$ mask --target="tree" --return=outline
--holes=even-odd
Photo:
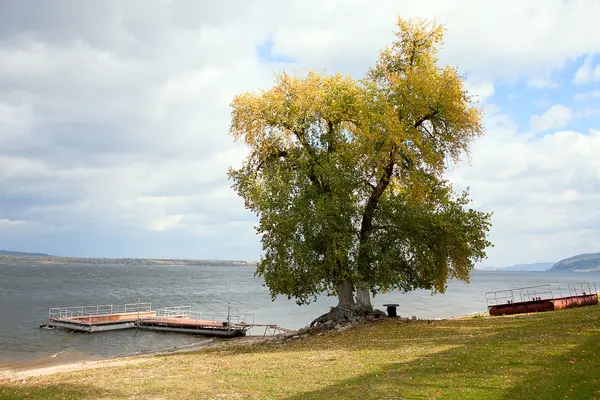
[[[370,295],[394,289],[406,291],[423,288],[443,293],[449,277],[467,280],[475,262],[484,258],[491,215],[467,208],[470,202],[467,192],[457,195],[443,176],[449,161],[458,162],[474,139],[482,134],[481,113],[464,88],[462,78],[454,68],[437,66],[437,50],[443,35],[442,27],[425,21],[405,21],[399,17],[395,43],[382,52],[376,66],[360,81],[338,75],[325,76],[312,72],[305,78],[281,73],[272,88],[257,94],[247,93],[235,97],[232,104],[231,133],[235,139],[244,141],[250,152],[241,169],[229,171],[233,186],[244,199],[246,207],[257,213],[264,252],[256,273],[262,275],[273,296],[284,293],[301,304],[314,300],[321,293],[338,296],[338,308],[354,313],[371,311]]]

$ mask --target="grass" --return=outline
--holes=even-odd
[[[469,318],[433,322],[415,321],[408,322],[386,321],[283,343],[267,343],[206,349],[198,352],[153,357],[147,362],[132,365],[85,370],[27,379],[23,382],[0,382],[0,399],[82,399],[86,398],[185,399],[441,399],[600,399],[600,306],[591,306],[560,311],[511,317]]]

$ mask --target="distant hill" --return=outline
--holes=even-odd
[[[56,256],[39,253],[16,252],[12,251],[0,250],[0,263],[5,262],[10,262],[16,264],[27,264],[31,263],[42,264],[75,264],[98,265],[140,265],[144,266],[151,265],[182,266],[239,266],[256,268],[257,262],[253,261],[235,260],[226,260],[204,259],[191,260],[187,259],[156,259],[134,258],[96,258],[74,257],[66,257]]]
[[[582,254],[567,258],[558,262],[552,266],[551,271],[600,271],[600,253],[590,253],[588,254]]]
[[[547,271],[556,263],[552,262],[538,262],[540,263],[518,264],[502,267],[480,267],[475,269],[486,271]]]
[[[501,268],[501,270],[510,271],[546,271],[550,269],[556,263],[552,262],[539,262],[541,263],[518,264]]]
[[[18,252],[14,251],[0,250],[0,254],[7,255],[15,256],[32,257],[51,257],[50,255],[42,253],[38,253]]]

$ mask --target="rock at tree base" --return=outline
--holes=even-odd
[[[381,318],[388,317],[383,311],[377,310],[368,311],[346,310],[339,307],[332,307],[329,312],[317,318],[311,322],[310,327],[314,329],[328,330],[333,329],[340,329],[342,326],[367,320],[370,321]]]

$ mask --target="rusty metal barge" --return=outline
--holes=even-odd
[[[550,284],[512,289],[501,290],[486,293],[486,299],[489,315],[494,316],[551,311],[568,308],[598,304],[598,294],[595,282],[580,282],[582,283],[559,284]]]

